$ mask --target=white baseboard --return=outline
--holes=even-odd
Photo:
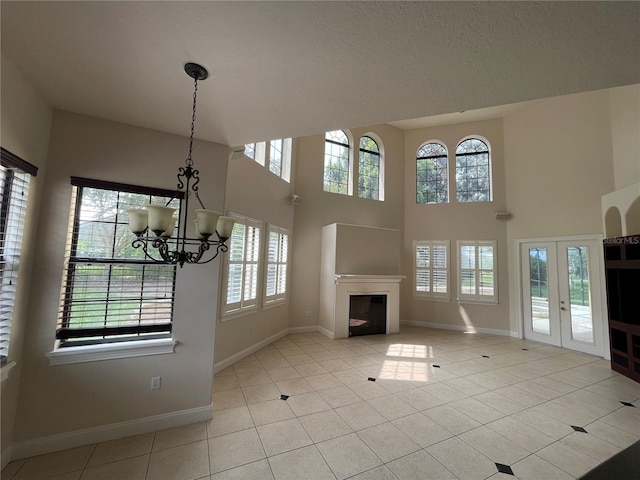
[[[318,326],[317,329],[319,332],[331,339],[335,339],[335,337],[334,333],[327,329],[323,327]]]
[[[214,373],[217,373],[230,366],[249,355],[254,353],[285,336],[289,334],[306,333],[321,331],[318,326],[315,325],[311,326],[293,327],[284,329],[277,333],[231,356],[219,362],[215,363],[214,368]]]
[[[77,447],[165,429],[206,421],[212,418],[212,404],[206,406],[163,414],[91,428],[74,431],[15,443],[10,447],[9,460],[19,459]],[[2,462],[5,463],[5,451],[2,455]]]
[[[315,332],[319,330],[319,328],[317,325],[312,325],[314,326],[293,327],[288,328],[288,330],[287,334],[308,333]]]
[[[214,374],[219,372],[248,356],[256,352],[283,337],[289,333],[291,329],[284,329],[279,332],[225,359],[219,362],[216,362],[214,366]]]
[[[517,332],[508,330],[480,328],[474,327],[471,329],[464,325],[448,324],[414,321],[405,321],[400,322],[406,325],[430,328],[460,331],[468,331],[472,330],[477,333],[505,336],[515,337],[517,338],[518,334]]]

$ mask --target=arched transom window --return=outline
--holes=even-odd
[[[362,136],[360,139],[359,151],[358,188],[358,197],[367,198],[376,200],[380,200],[381,159],[379,146],[375,140],[369,136]]]
[[[448,196],[448,162],[447,151],[445,147],[438,143],[427,143],[418,150],[416,158],[416,203],[420,204],[437,203],[446,203],[449,201]]]
[[[345,132],[341,130],[326,132],[325,137],[324,185],[324,191],[348,195],[349,193],[349,148],[349,140]]]
[[[476,138],[471,138],[461,142],[456,149],[456,198],[458,202],[480,202],[491,201],[491,165],[489,147],[485,142]]]

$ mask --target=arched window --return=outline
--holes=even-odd
[[[358,197],[380,200],[381,184],[381,159],[379,146],[375,140],[369,136],[364,136],[360,138],[359,147],[358,192]]]
[[[448,203],[448,159],[446,147],[438,143],[429,143],[424,145],[418,150],[416,160],[416,203],[420,204],[437,203]]]
[[[491,167],[489,147],[486,143],[476,138],[471,138],[461,142],[456,149],[456,198],[458,202],[480,202],[491,201]]]
[[[324,174],[324,191],[348,195],[349,193],[349,171],[350,151],[349,140],[345,132],[341,130],[327,132],[325,136],[325,151]]]

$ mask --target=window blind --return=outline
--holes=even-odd
[[[11,327],[15,303],[22,246],[24,226],[26,216],[30,179],[37,174],[37,168],[2,148],[1,152],[0,179],[0,313],[0,364],[6,363],[9,354]]]
[[[67,346],[137,340],[170,336],[172,329],[176,266],[162,263],[146,258],[143,251],[132,246],[133,234],[129,231],[127,209],[142,207],[149,204],[167,205],[180,210],[180,199],[174,197],[177,192],[84,179],[73,177],[72,207],[65,258],[65,272],[56,338],[62,347]]]

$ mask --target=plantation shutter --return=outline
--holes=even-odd
[[[433,253],[432,268],[432,289],[433,293],[448,294],[448,271],[447,273],[448,265],[448,245],[439,244],[434,242],[432,249]]]
[[[223,283],[226,288],[225,300],[222,310],[223,315],[229,315],[247,309],[257,307],[258,297],[260,249],[260,236],[261,222],[256,220],[233,213],[228,213],[236,222],[229,241],[229,253],[225,258],[225,276]]]
[[[480,302],[497,303],[497,273],[495,260],[496,250],[496,241],[462,241],[458,243],[459,267],[459,299]]]
[[[427,293],[431,291],[430,284],[430,242],[416,242],[415,251],[415,265],[416,281],[415,288],[416,292],[423,292]]]
[[[37,175],[37,168],[2,148],[1,152],[0,181],[0,292],[0,354],[1,364],[6,363],[9,354],[11,327],[17,288],[25,219],[27,207],[30,177]]]
[[[266,269],[265,294],[265,303],[270,303],[284,300],[286,292],[288,242],[288,230],[284,228],[273,225],[269,225],[268,230],[268,241]]]
[[[417,241],[414,243],[415,257],[415,287],[414,294],[418,297],[427,297],[445,299],[449,298],[448,276],[449,278],[449,241]]]

